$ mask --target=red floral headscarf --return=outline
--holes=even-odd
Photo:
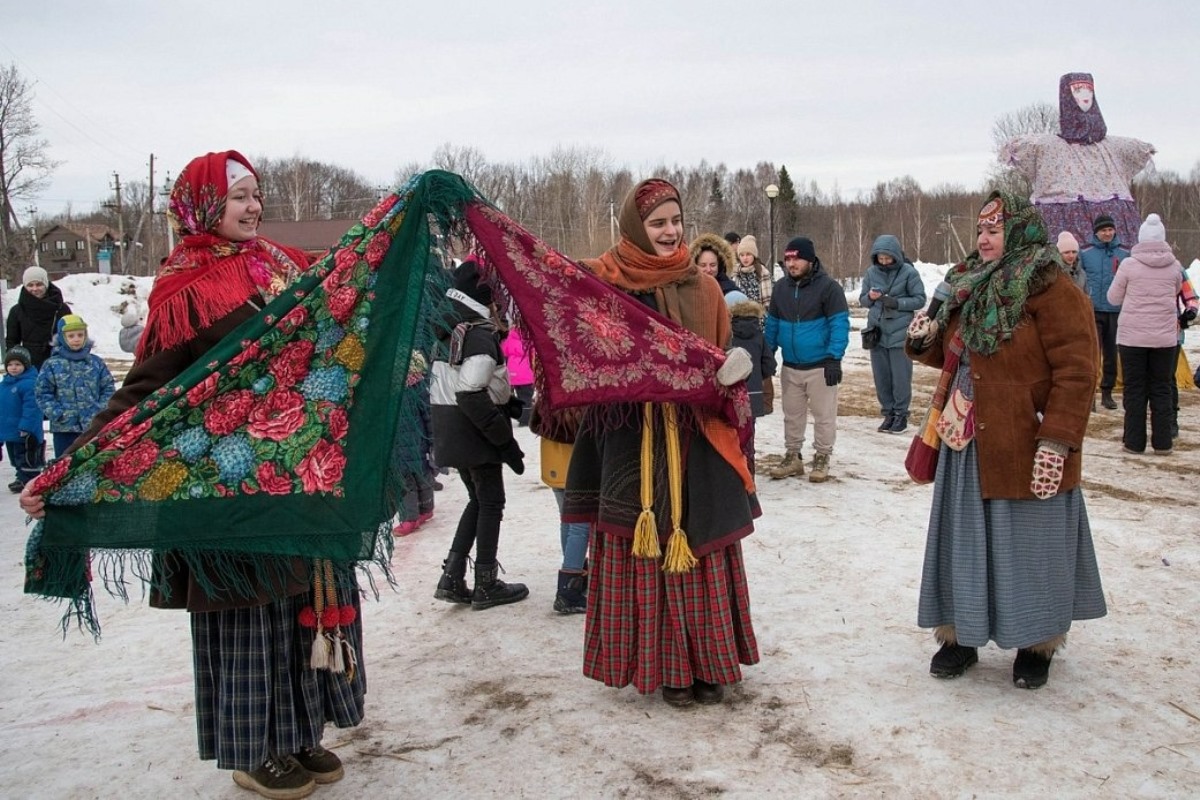
[[[197,327],[205,327],[224,317],[257,294],[267,301],[280,293],[310,261],[301,251],[259,237],[243,242],[234,242],[214,233],[225,211],[228,190],[226,162],[234,159],[258,178],[257,172],[244,156],[233,150],[210,153],[193,159],[178,177],[171,192],[168,215],[173,230],[182,238],[161,268],[149,299],[149,312],[137,355],[138,361],[186,342],[195,337]]]

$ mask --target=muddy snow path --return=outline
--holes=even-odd
[[[909,483],[901,465],[910,437],[880,434],[867,357],[853,344],[846,360],[837,443],[829,483],[759,478],[764,516],[744,544],[761,659],[720,706],[675,710],[656,697],[605,688],[581,675],[583,619],[551,612],[560,552],[553,494],[538,482],[537,441],[523,428],[517,433],[528,456],[524,477],[507,476],[508,504],[498,553],[510,580],[530,584],[530,600],[479,613],[431,598],[464,494],[456,475],[446,476],[433,521],[397,544],[394,563],[399,585],[365,607],[368,689],[366,723],[354,730],[328,729],[325,742],[346,761],[346,779],[317,791],[324,798],[468,796],[682,798],[713,796],[908,797],[1018,796],[1180,797],[1200,795],[1200,670],[1196,665],[1200,595],[1200,447],[1200,392],[1183,397],[1182,437],[1172,458],[1133,457],[1120,452],[1118,412],[1094,415],[1085,460],[1086,497],[1109,606],[1108,618],[1075,625],[1069,647],[1054,660],[1049,685],[1036,692],[1016,690],[1009,679],[1013,653],[986,647],[967,677],[940,682],[927,675],[933,639],[914,625],[930,489]],[[105,634],[99,646],[73,631],[63,642],[56,632],[57,609],[20,595],[24,527],[14,498],[0,507],[7,543],[2,585],[0,724],[7,744],[0,753],[6,796],[62,798],[249,797],[224,774],[196,759],[187,616],[99,598]],[[760,420],[757,444],[765,462],[782,451],[782,419],[778,413]],[[933,371],[918,368],[921,408]]]

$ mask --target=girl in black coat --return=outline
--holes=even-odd
[[[476,261],[467,260],[455,271],[455,287],[446,293],[454,310],[444,332],[449,336],[449,360],[435,360],[430,393],[435,460],[439,466],[456,468],[469,494],[435,592],[436,599],[471,605],[476,610],[523,600],[529,595],[524,584],[507,584],[497,578],[496,552],[505,499],[502,465],[506,464],[517,474],[524,473],[523,453],[514,438],[508,408],[512,393],[496,327],[491,318],[492,289],[480,282]],[[467,557],[475,547],[475,589],[468,590],[465,581]]]

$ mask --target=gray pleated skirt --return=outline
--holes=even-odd
[[[992,640],[1001,648],[1028,647],[1068,632],[1072,621],[1099,618],[1107,612],[1082,491],[1077,488],[1046,500],[982,500],[976,445],[972,442],[961,452],[942,446],[936,474],[919,601],[918,626],[927,628],[954,624],[959,644],[978,647]]]

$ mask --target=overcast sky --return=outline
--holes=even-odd
[[[1185,2],[1001,3],[924,2],[639,0],[579,6],[562,0],[333,2],[266,0],[195,2],[0,2],[0,62],[13,62],[36,86],[35,113],[60,169],[35,204],[41,216],[72,206],[83,213],[108,196],[114,170],[124,183],[147,178],[149,153],[156,156],[156,183],[206,151],[228,149],[274,157],[301,155],[354,169],[374,184],[391,185],[398,166],[428,161],[441,143],[476,147],[490,161],[524,162],[560,146],[594,148],[640,177],[656,164],[724,163],[733,170],[767,160],[787,167],[796,181],[815,181],[848,197],[881,181],[910,174],[926,188],[945,182],[980,188],[994,157],[990,131],[998,116],[1038,101],[1057,104],[1058,77],[1068,71],[1091,71],[1110,135],[1137,137],[1157,146],[1156,166],[1186,174],[1200,161],[1200,8]]]

